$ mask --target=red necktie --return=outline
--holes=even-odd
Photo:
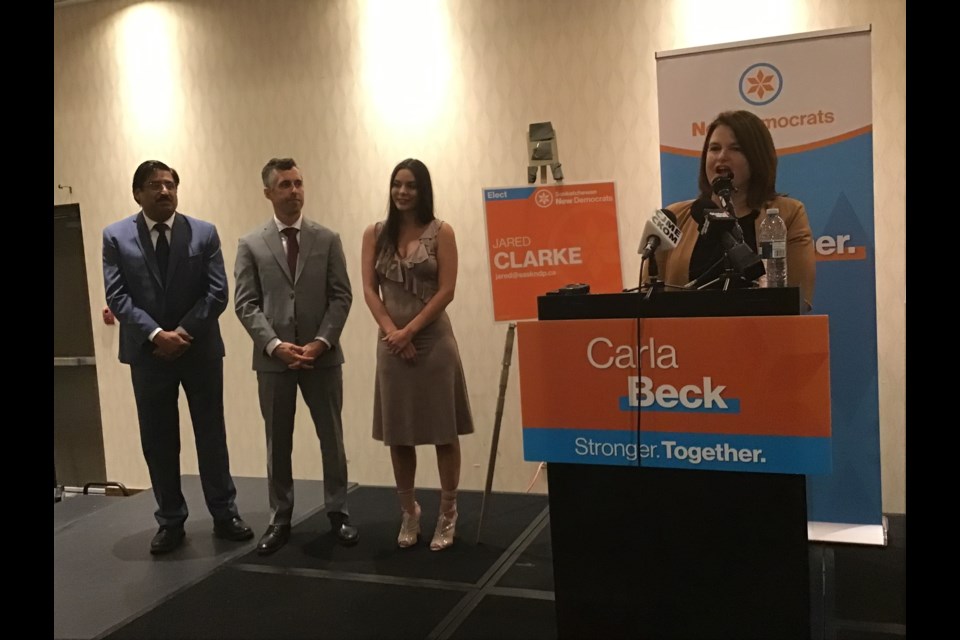
[[[289,226],[281,231],[286,235],[287,239],[286,247],[287,251],[287,260],[291,278],[295,280],[299,249],[297,237],[298,229]]]

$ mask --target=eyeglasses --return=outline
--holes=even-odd
[[[177,191],[178,185],[171,181],[149,181],[145,183],[144,188],[152,191],[159,192],[164,188],[168,191],[173,192]]]

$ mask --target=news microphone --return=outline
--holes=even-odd
[[[690,213],[692,218],[697,224],[698,230],[701,229],[705,220],[705,210],[712,209],[716,209],[716,205],[713,200],[705,196],[702,196],[692,203]]]
[[[736,241],[742,242],[744,237],[742,230],[736,217],[734,212],[727,208],[722,209],[718,209],[713,200],[705,196],[702,196],[691,204],[691,217],[697,222],[698,228],[703,236],[703,228],[706,218],[706,211],[716,212],[722,210],[727,212],[733,221],[732,227],[729,231]]]
[[[704,220],[700,230],[700,235],[704,236],[715,235],[718,237],[723,233],[733,234],[735,228],[739,226],[735,217],[727,212],[719,209],[709,209],[703,211]]]
[[[716,210],[704,210],[704,221],[700,231],[700,236],[713,236],[719,241],[729,261],[731,269],[748,281],[754,281],[766,272],[762,262],[758,255],[743,242],[742,230],[736,218],[726,211]]]
[[[675,249],[681,236],[681,229],[676,225],[677,220],[676,215],[668,209],[657,209],[646,222],[643,232],[643,239],[637,251],[644,261],[650,259],[656,252]]]

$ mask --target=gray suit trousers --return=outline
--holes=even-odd
[[[290,370],[279,372],[257,371],[260,407],[265,423],[268,463],[269,501],[271,509],[271,524],[289,524],[293,513],[294,491],[292,468],[292,450],[297,390],[298,386],[312,417],[321,447],[325,505],[328,515],[338,513],[348,515],[346,496],[348,480],[341,416],[343,398],[342,367],[338,366],[305,370]]]

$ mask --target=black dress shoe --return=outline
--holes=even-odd
[[[340,514],[330,516],[331,526],[331,531],[337,538],[339,543],[345,546],[351,546],[356,544],[359,539],[359,533],[357,528],[349,523],[349,517]]]
[[[268,526],[266,531],[258,543],[256,552],[260,555],[268,555],[275,552],[287,543],[290,535],[291,526],[288,524],[273,524]]]
[[[185,533],[183,527],[167,527],[161,526],[157,533],[150,542],[150,553],[154,555],[164,554],[173,551],[181,545],[185,537]]]
[[[242,541],[251,539],[254,535],[252,530],[239,516],[235,516],[227,520],[214,522],[214,535],[218,538],[234,541]]]

